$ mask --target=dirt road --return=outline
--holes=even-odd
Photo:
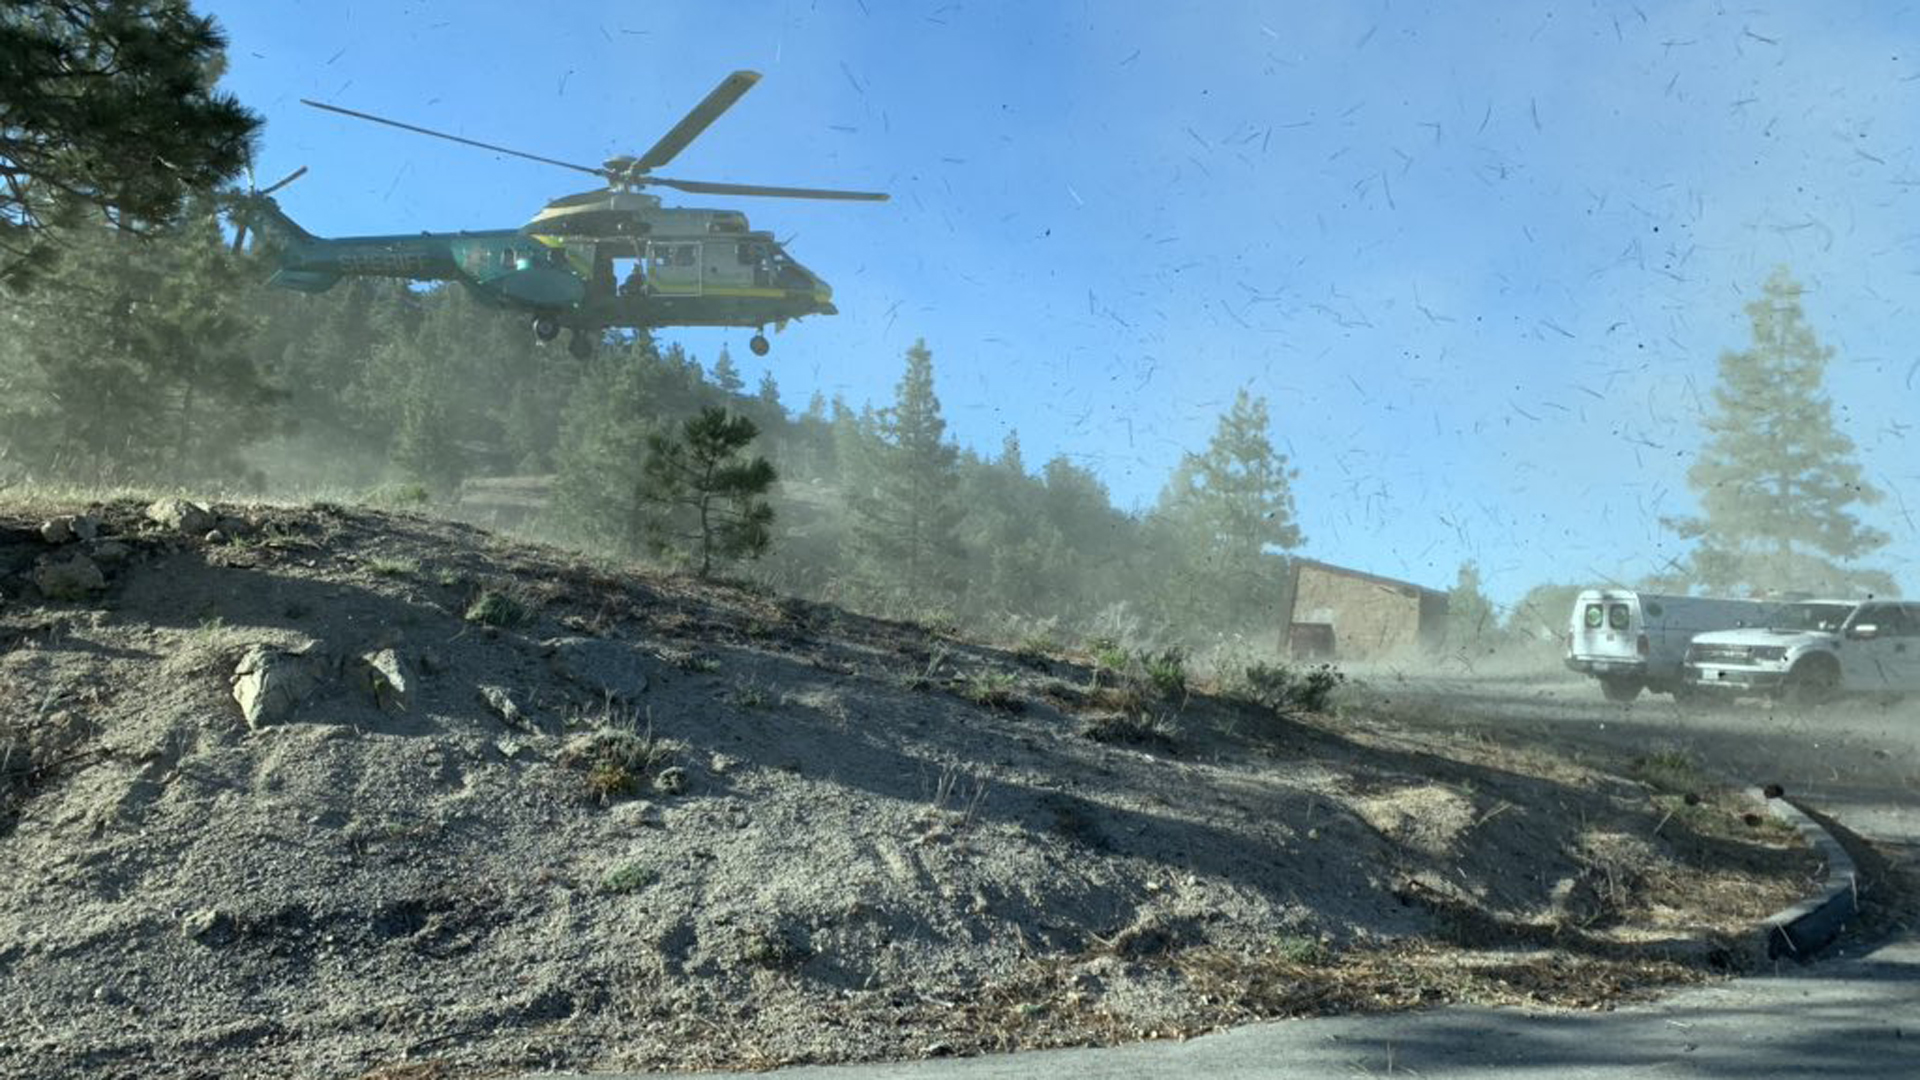
[[[1814,812],[1829,815],[1894,857],[1912,864],[1920,834],[1920,702],[1847,701],[1807,710],[1748,700],[1728,705],[1678,704],[1665,695],[1646,695],[1626,705],[1605,702],[1593,680],[1566,678],[1525,680],[1399,675],[1386,673],[1369,680],[1393,714],[1410,722],[1436,724],[1623,761],[1642,755],[1676,751],[1697,761],[1703,769],[1743,785],[1778,784]]]

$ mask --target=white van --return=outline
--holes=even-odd
[[[1682,697],[1691,694],[1682,670],[1688,646],[1697,633],[1765,624],[1766,613],[1778,606],[1778,602],[1656,594],[1625,590],[1586,590],[1578,595],[1571,611],[1566,665],[1573,670],[1596,676],[1608,701],[1631,701],[1645,688]]]

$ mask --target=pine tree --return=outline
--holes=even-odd
[[[1480,572],[1476,562],[1469,560],[1459,567],[1455,584],[1448,594],[1446,643],[1449,650],[1462,655],[1484,652],[1497,643],[1501,628],[1492,602],[1483,592]]]
[[[1286,559],[1278,553],[1297,547],[1304,540],[1295,522],[1291,482],[1298,474],[1272,446],[1267,402],[1240,390],[1230,410],[1222,416],[1205,454],[1186,454],[1163,492],[1151,520],[1155,557],[1162,567],[1162,602],[1168,613],[1184,622],[1215,629],[1269,623],[1275,617],[1285,590]]]
[[[246,162],[260,121],[234,99],[213,89],[224,65],[225,40],[211,18],[194,15],[185,0],[14,0],[0,9],[0,178],[0,284],[24,287],[49,268],[65,246],[54,234],[85,227],[102,215],[123,232],[144,232],[177,222],[189,199],[235,177]]]
[[[958,532],[964,511],[957,496],[959,476],[957,448],[945,441],[945,424],[934,387],[932,356],[922,339],[907,351],[907,369],[897,387],[895,404],[877,416],[875,445],[846,479],[866,578],[914,610],[929,602],[948,604],[957,590],[962,555]]]
[[[1893,590],[1888,574],[1846,566],[1886,545],[1888,535],[1863,523],[1849,508],[1877,504],[1882,494],[1864,481],[1852,440],[1836,427],[1823,378],[1833,350],[1820,344],[1803,316],[1801,287],[1782,266],[1767,279],[1761,296],[1746,306],[1753,342],[1746,351],[1722,353],[1712,407],[1704,423],[1710,436],[1688,472],[1689,485],[1699,498],[1703,517],[1669,521],[1683,536],[1699,539],[1689,564],[1696,579],[1713,592],[1801,590],[1838,595],[1858,589],[1884,593]]]
[[[713,365],[711,381],[729,400],[739,395],[745,387],[744,380],[726,348],[723,345]]]
[[[762,373],[757,390],[757,398],[762,407],[777,415],[785,415],[778,385],[773,373],[769,370]]]
[[[1041,489],[1026,472],[1017,431],[1006,434],[999,457],[991,462],[964,454],[961,470],[961,490],[966,514],[961,529],[963,547],[969,561],[967,607],[974,612],[997,610],[1040,615],[1044,606],[1039,597],[1047,591],[1045,559],[1052,533],[1040,514]]]
[[[554,456],[557,473],[552,511],[557,531],[631,555],[652,548],[650,527],[659,510],[647,496],[645,469],[652,437],[671,429],[675,417],[685,417],[697,407],[691,404],[703,388],[698,366],[689,363],[676,347],[660,353],[649,336],[640,335],[618,347],[603,348],[588,361],[566,410]]]
[[[764,497],[776,478],[774,467],[763,457],[747,457],[742,453],[759,433],[751,419],[711,406],[684,422],[679,438],[656,433],[648,438],[649,453],[643,469],[642,497],[658,508],[648,527],[655,551],[696,560],[700,578],[709,577],[714,559],[760,558],[770,546],[774,511]]]
[[[250,289],[209,217],[141,240],[100,222],[69,235],[67,256],[38,289],[5,307],[0,338],[0,452],[17,467],[41,476],[88,480],[260,482],[242,464],[246,449],[276,429],[279,397],[253,351]]]

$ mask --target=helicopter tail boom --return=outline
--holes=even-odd
[[[247,218],[257,226],[261,225],[284,241],[295,243],[309,243],[318,239],[283,212],[273,198],[260,194],[253,199],[247,209]]]

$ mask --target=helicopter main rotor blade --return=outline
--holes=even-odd
[[[312,107],[463,144],[491,151],[570,169],[609,179],[614,177],[604,169],[555,159],[483,142],[381,117],[371,114],[307,99],[301,99],[301,103]]]
[[[643,184],[664,186],[691,193],[835,200],[887,201],[890,197],[887,193],[737,184],[675,179],[655,176],[646,176],[636,181]]]
[[[644,172],[669,162],[743,95],[754,86],[761,77],[759,73],[748,70],[739,70],[726,77],[676,125],[634,163],[634,169]]]
[[[308,172],[308,167],[303,165],[277,182],[264,189],[259,190],[255,194],[262,196],[267,196],[295,181]]]

